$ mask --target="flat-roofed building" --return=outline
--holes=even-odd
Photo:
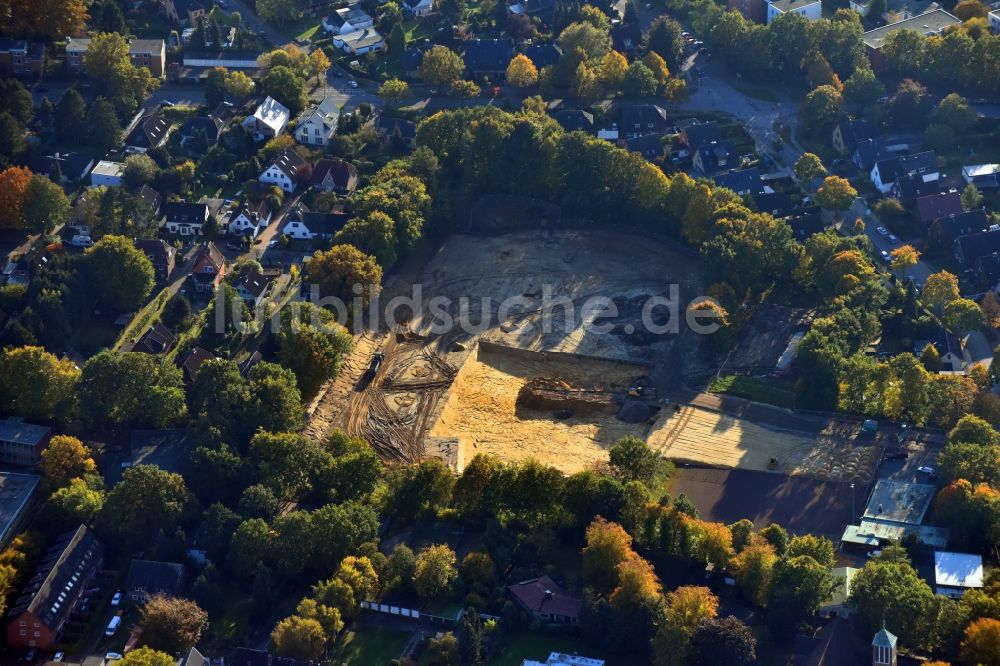
[[[960,597],[968,588],[983,588],[984,573],[982,555],[950,552],[935,552],[935,590],[937,594],[954,597]]]
[[[0,464],[24,466],[31,466],[39,462],[41,453],[51,438],[51,427],[30,424],[16,417],[10,417],[0,422]]]
[[[5,547],[23,523],[26,511],[40,483],[40,477],[32,474],[5,472],[0,472],[0,548]]]
[[[889,34],[902,30],[910,30],[928,36],[941,34],[946,28],[961,24],[961,20],[943,9],[938,9],[926,13],[880,27],[862,34],[866,52],[873,68],[877,72],[884,71],[886,63],[885,58],[881,51]]]

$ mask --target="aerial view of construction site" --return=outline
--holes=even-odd
[[[678,285],[682,309],[702,292],[702,278],[692,257],[649,238],[567,229],[563,231],[523,231],[493,236],[455,235],[432,256],[388,279],[382,302],[421,286],[424,303],[445,296],[457,321],[463,298],[474,304],[467,318],[480,325],[474,333],[459,325],[437,334],[427,306],[402,323],[372,329],[360,337],[340,376],[328,385],[311,406],[310,431],[318,437],[337,427],[370,440],[385,460],[410,462],[429,457],[439,457],[459,472],[476,453],[488,453],[508,462],[533,458],[571,474],[606,460],[608,449],[625,435],[639,436],[663,456],[680,464],[771,472],[821,480],[869,482],[879,453],[876,442],[859,440],[860,424],[795,416],[786,410],[757,408],[755,414],[746,416],[734,402],[688,390],[688,379],[705,371],[697,362],[698,336],[681,326],[677,333],[650,334],[640,325],[642,307],[650,298],[667,297],[670,285]],[[581,305],[597,297],[609,299],[615,307],[602,332],[594,332]],[[544,288],[562,300],[546,311],[541,297]],[[495,305],[516,296],[519,304],[502,312]],[[489,312],[476,311],[482,301],[494,304]]]

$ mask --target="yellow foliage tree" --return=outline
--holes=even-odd
[[[620,563],[616,567],[619,580],[618,585],[609,597],[612,607],[621,612],[628,612],[634,610],[645,601],[658,598],[662,591],[661,584],[650,563],[638,555],[634,555],[629,559]]]
[[[507,81],[518,88],[526,88],[536,85],[538,81],[538,70],[534,63],[525,54],[517,54],[511,60],[507,68],[506,75]]]
[[[666,622],[672,626],[691,631],[703,620],[716,617],[718,610],[718,597],[712,593],[709,588],[700,586],[682,586],[666,595]]]
[[[650,51],[643,57],[642,61],[654,74],[658,82],[662,85],[666,84],[670,76],[670,71],[664,59],[656,51]]]
[[[600,66],[600,80],[604,85],[612,88],[616,88],[621,85],[628,67],[628,61],[621,53],[612,50],[605,55],[602,60]]]
[[[613,589],[618,583],[617,566],[635,555],[632,549],[632,537],[617,523],[610,522],[599,516],[586,529],[586,545],[582,551],[583,575],[588,584],[605,591]]]
[[[903,270],[917,264],[921,253],[911,245],[907,244],[894,249],[891,253],[891,265],[894,270]]]

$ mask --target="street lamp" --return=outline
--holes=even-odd
[[[853,521],[855,517],[855,485],[853,482],[849,484],[852,491],[852,507],[851,520]]]

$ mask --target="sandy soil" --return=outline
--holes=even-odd
[[[456,377],[439,417],[430,432],[431,437],[457,439],[461,448],[460,459],[464,463],[478,453],[489,453],[509,462],[533,458],[569,473],[581,470],[607,458],[607,448],[626,435],[645,436],[650,424],[630,424],[620,421],[613,415],[597,413],[557,421],[551,412],[528,409],[516,405],[518,392],[529,379],[537,377],[557,378],[578,387],[626,388],[633,380],[646,374],[644,367],[599,360],[572,361],[547,359],[541,355],[532,359],[481,349],[463,365]]]

